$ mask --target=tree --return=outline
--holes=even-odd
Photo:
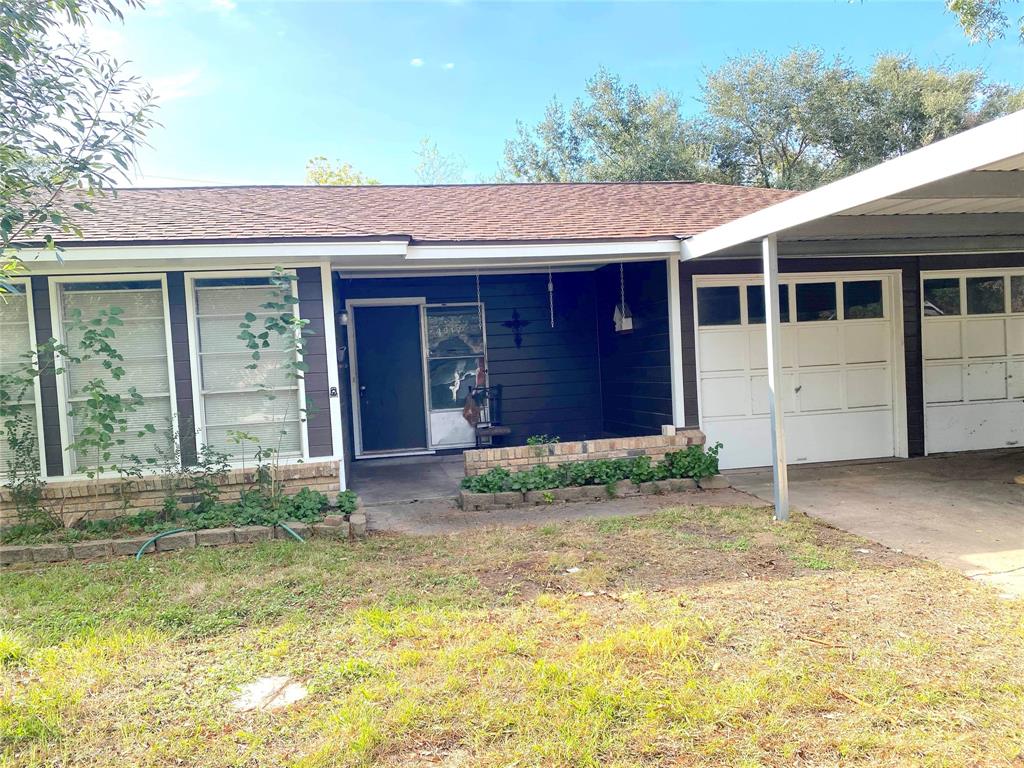
[[[26,242],[40,241],[56,248],[54,237],[61,234],[81,235],[75,218],[91,209],[89,200],[112,190],[117,179],[126,175],[152,121],[153,100],[149,88],[126,74],[121,64],[106,53],[91,48],[86,37],[74,41],[67,32],[82,32],[90,18],[121,19],[122,13],[120,0],[0,0],[0,293],[15,288],[9,278],[24,268],[20,252]],[[124,7],[141,7],[139,0],[125,0]]]
[[[1012,2],[1016,4],[1020,0],[947,0],[946,4],[949,11],[954,14],[971,42],[991,42],[1003,38],[1010,27],[1010,20],[1004,8]],[[1020,41],[1024,44],[1024,13],[1016,19],[1015,24]]]
[[[731,59],[707,77],[704,88],[706,142],[713,148],[711,161],[721,177],[736,183],[782,188],[809,189],[908,152],[1024,106],[1024,91],[1004,85],[988,83],[980,70],[955,71],[944,67],[922,67],[907,57],[881,55],[867,73],[859,73],[843,59],[826,61],[820,51],[797,49],[776,60],[761,54]]]
[[[542,120],[533,129],[517,122],[516,137],[506,142],[504,166],[500,172],[501,178],[512,181],[625,181],[690,179],[698,175],[700,148],[694,141],[700,137],[682,117],[678,98],[662,89],[645,94],[635,85],[624,85],[620,78],[602,69],[586,84],[586,98],[577,100],[568,115],[557,98],[550,103]]]
[[[712,162],[726,179],[734,183],[786,188],[811,188],[829,179],[839,159],[829,145],[829,130],[850,125],[851,97],[855,76],[848,66],[838,59],[828,63],[818,51],[794,51],[784,57],[772,60],[762,53],[727,60],[721,68],[706,75],[702,97],[707,113],[703,123],[706,139],[713,147]]]
[[[368,185],[380,185],[379,181],[369,177],[356,170],[348,163],[338,163],[334,165],[324,156],[317,156],[307,161],[306,172],[307,183],[319,185],[347,186]]]
[[[419,160],[415,169],[416,180],[420,184],[434,185],[445,184],[457,184],[464,181],[466,162],[459,156],[454,154],[446,155],[441,153],[436,143],[427,137],[421,139],[419,148],[416,153]]]

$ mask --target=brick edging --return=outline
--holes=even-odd
[[[0,567],[29,563],[38,564],[136,555],[138,551],[152,536],[147,535],[122,539],[91,540],[67,544],[20,545],[0,546]],[[241,526],[236,527],[205,529],[170,534],[147,547],[146,553],[170,551],[210,546],[222,546],[246,544],[273,539],[294,539],[280,526]],[[305,539],[314,536],[342,539],[361,538],[366,536],[366,518],[364,512],[350,514],[348,521],[336,516],[330,516],[320,523],[287,522],[288,527]]]
[[[557,502],[602,501],[638,495],[661,495],[669,493],[688,492],[729,488],[732,484],[721,474],[702,479],[681,478],[647,482],[637,484],[630,480],[622,480],[610,486],[601,485],[575,486],[539,491],[520,492],[516,491],[492,493],[473,493],[463,490],[459,496],[459,506],[465,511],[482,511],[520,507],[550,505]]]

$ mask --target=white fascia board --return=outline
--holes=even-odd
[[[20,254],[26,262],[46,263],[68,265],[97,262],[126,261],[130,262],[188,260],[246,260],[269,261],[288,259],[318,261],[325,258],[360,256],[405,256],[409,244],[404,241],[385,240],[333,243],[179,244],[87,246],[63,245],[59,253],[54,249],[24,249]]]
[[[692,237],[682,242],[681,251],[684,260],[696,258],[830,216],[931,183],[985,166],[1024,153],[1024,109],[832,183],[740,218]]]
[[[675,238],[661,240],[560,243],[473,245],[450,244],[446,245],[413,245],[408,247],[407,261],[436,262],[474,260],[485,262],[528,259],[597,262],[615,260],[623,256],[663,258],[679,251],[679,241]]]

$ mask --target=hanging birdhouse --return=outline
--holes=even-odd
[[[620,333],[631,332],[633,329],[633,316],[628,306],[624,301],[615,306],[613,317],[615,332]]]

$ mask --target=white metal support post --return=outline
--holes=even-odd
[[[780,347],[781,341],[780,308],[779,304],[777,239],[775,235],[770,235],[762,239],[763,268],[766,318],[766,333],[768,368],[768,394],[771,435],[775,520],[788,521],[789,505],[788,472],[786,458],[783,409],[784,400],[781,396],[782,377]]]
[[[670,373],[673,425],[679,427],[685,426],[685,419],[683,377],[681,307],[679,270],[680,266],[679,254],[673,254],[666,260],[669,324],[670,364]]]

